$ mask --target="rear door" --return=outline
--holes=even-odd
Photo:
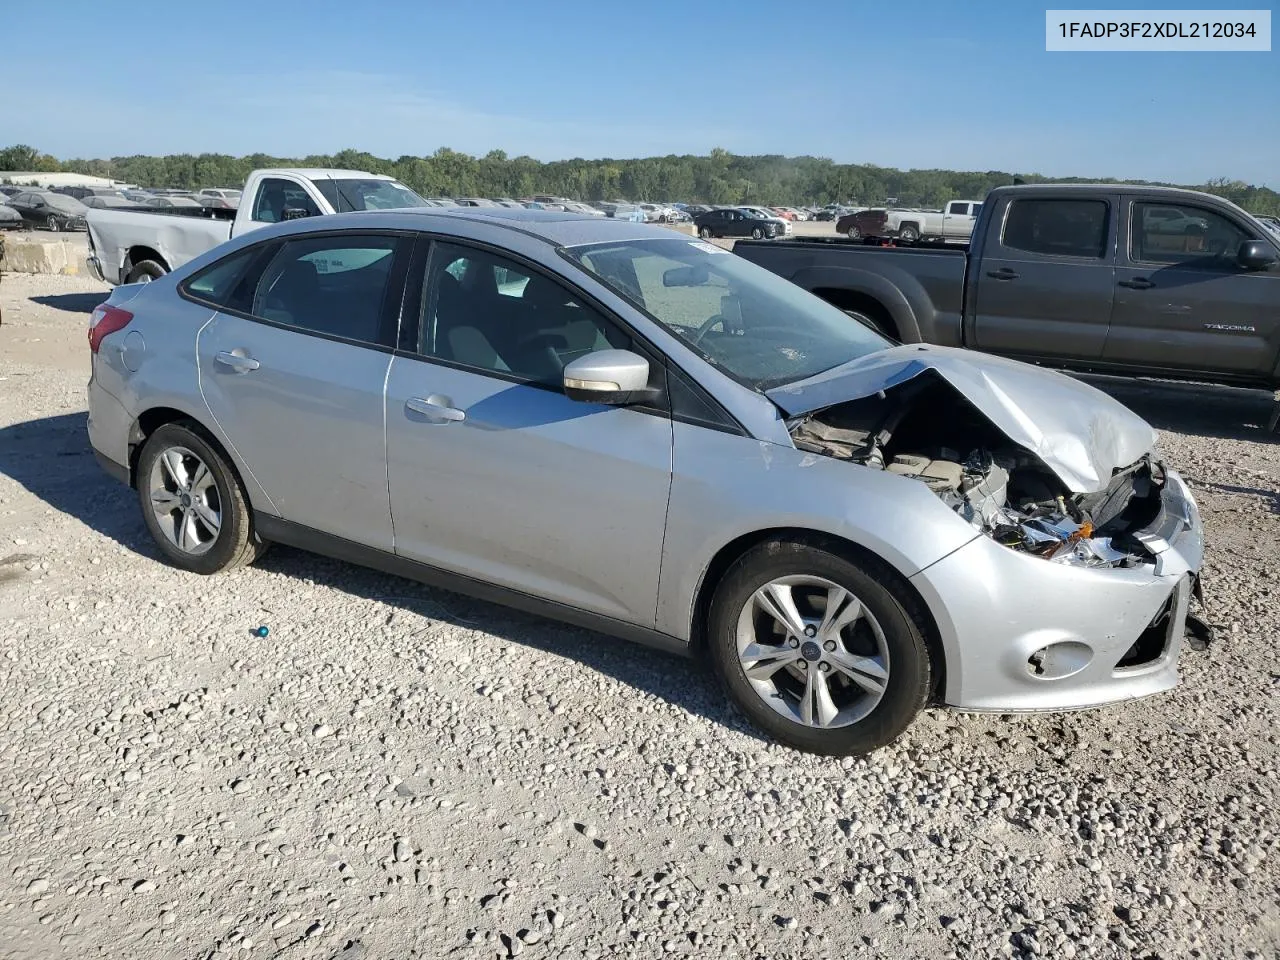
[[[1270,374],[1280,350],[1280,270],[1248,271],[1238,265],[1236,255],[1242,241],[1265,239],[1263,233],[1243,219],[1195,202],[1128,197],[1128,238],[1117,265],[1116,299],[1104,359],[1110,362],[1161,369],[1208,372],[1249,377]]]
[[[392,234],[354,233],[308,234],[252,248],[263,252],[197,339],[201,392],[219,430],[286,520],[389,552],[393,545],[387,487],[382,395],[395,341],[401,288],[410,241]]]
[[[1110,321],[1115,279],[1114,256],[1118,195],[1079,197],[1063,195],[1001,198],[1004,209],[995,210],[980,261],[971,265],[970,284],[976,284],[976,302],[967,339],[971,346],[988,352],[1033,358],[1101,359]]]

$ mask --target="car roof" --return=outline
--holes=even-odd
[[[265,168],[256,172],[265,175],[290,174],[298,175],[311,179],[373,179],[390,181],[396,178],[387,175],[370,173],[365,171],[325,168],[302,168],[288,167],[286,168]]]
[[[623,220],[566,212],[503,207],[416,207],[373,211],[355,212],[291,221],[300,231],[309,226],[313,229],[334,229],[368,227],[421,230],[447,230],[451,221],[466,221],[491,225],[536,237],[556,246],[572,246],[596,243],[648,239],[690,239],[688,235],[660,226],[654,226]]]
[[[1026,194],[1041,192],[1089,193],[1094,194],[1099,192],[1116,193],[1134,193],[1177,196],[1193,196],[1222,202],[1223,198],[1197,190],[1170,186],[1129,183],[1062,183],[1046,182],[1030,184],[1004,185],[994,188],[991,192]]]

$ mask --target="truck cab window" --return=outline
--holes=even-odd
[[[1195,206],[1137,202],[1133,206],[1130,245],[1130,258],[1137,262],[1174,263],[1208,266],[1234,258],[1241,243],[1252,238],[1234,223],[1216,212]]]
[[[279,178],[267,178],[262,181],[254,206],[253,219],[258,222],[275,223],[285,219],[284,212],[288,209],[305,209],[307,217],[320,215],[320,210],[302,186],[292,181]]]
[[[1008,249],[1053,256],[1098,259],[1104,257],[1108,226],[1108,204],[1101,200],[1049,199],[1015,199],[1010,203],[1001,238],[1001,245]]]

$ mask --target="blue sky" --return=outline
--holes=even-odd
[[[55,51],[42,43],[6,43],[5,71],[11,95],[0,98],[0,143],[25,142],[61,157],[209,151],[303,155],[352,147],[385,156],[429,153],[442,145],[477,154],[495,148],[545,159],[701,152],[718,145],[739,153],[812,154],[847,162],[1201,182],[1217,175],[1280,187],[1280,53],[1047,53],[1044,49],[1044,4],[831,0],[700,2],[696,0],[449,0],[380,0],[368,4],[231,0],[218,4],[164,4],[163,16],[103,16],[101,3],[59,0]]]

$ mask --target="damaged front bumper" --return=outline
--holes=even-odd
[[[1172,688],[1178,681],[1177,664],[1203,553],[1203,535],[1198,511],[1192,494],[1177,474],[1168,470],[1157,517],[1135,534],[1154,561],[1125,567],[1092,567],[1052,563],[981,536],[911,578],[935,615],[946,657],[944,703],[963,710],[1009,712],[1071,710],[1142,697]]]

